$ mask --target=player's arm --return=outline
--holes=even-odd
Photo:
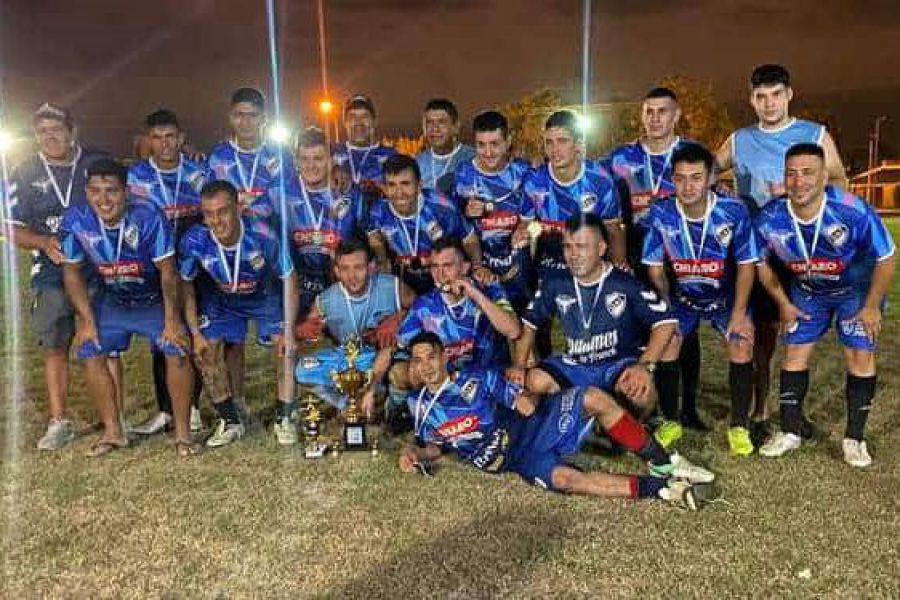
[[[472,265],[473,270],[487,268],[482,265],[483,257],[481,247],[476,233],[472,230],[462,239],[462,245]]]
[[[647,267],[648,276],[651,283],[660,295],[662,298],[669,299],[669,284],[668,279],[665,274],[664,266],[661,264],[648,264]]]
[[[522,328],[520,320],[514,312],[508,302],[504,299],[502,304],[493,301],[479,288],[467,279],[461,279],[456,282],[462,287],[464,292],[482,311],[496,330],[507,338],[514,340],[520,336]]]
[[[867,293],[863,309],[858,313],[856,318],[861,322],[866,332],[871,339],[876,339],[881,330],[882,322],[881,306],[891,284],[895,268],[895,253],[877,261],[873,270],[872,280]]]
[[[90,341],[95,343],[99,348],[100,344],[98,332],[90,302],[86,283],[82,275],[80,263],[65,261],[63,265],[63,281],[66,294],[78,318],[77,329],[74,342],[75,346],[79,347],[83,344]]]
[[[757,275],[761,283],[775,303],[779,307],[780,319],[783,327],[791,327],[801,316],[806,317],[791,301],[781,284],[777,276],[771,267],[767,262],[762,261],[757,264]]]
[[[516,341],[513,363],[514,367],[524,369],[529,367],[529,359],[534,348],[535,338],[535,329],[527,323],[522,328],[521,334]]]
[[[399,466],[402,471],[406,473],[411,473],[416,471],[416,464],[438,460],[442,455],[441,448],[437,445],[432,443],[428,443],[422,447],[408,444],[401,451],[399,457]]]
[[[834,186],[846,189],[848,184],[845,168],[832,136],[824,130],[821,143],[825,154],[825,165],[828,172],[828,183]]]
[[[154,261],[160,275],[160,283],[162,292],[164,313],[164,328],[162,334],[164,340],[185,349],[187,345],[187,341],[184,336],[180,319],[181,311],[179,278],[175,264],[175,257],[170,255]]]
[[[307,340],[311,341],[318,340],[321,336],[325,328],[325,316],[322,311],[320,305],[320,297],[317,296],[311,306],[306,316],[296,327],[296,337],[300,340]]]
[[[732,168],[733,164],[733,143],[734,134],[732,133],[718,149],[715,154],[716,166],[718,172],[721,173]]]
[[[196,295],[196,292],[193,280],[188,280],[182,279],[181,285],[181,289],[183,297],[184,317],[189,333],[193,336],[200,334],[200,328],[199,307]]]
[[[391,265],[388,255],[386,242],[382,233],[376,230],[368,232],[368,239],[370,247],[375,257],[379,268],[383,273],[391,273]]]
[[[624,229],[621,219],[612,219],[603,222],[607,235],[609,243],[608,254],[609,260],[618,267],[627,268],[626,238]]]

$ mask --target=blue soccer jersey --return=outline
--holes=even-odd
[[[865,295],[869,287],[875,262],[891,257],[896,249],[891,235],[873,208],[860,198],[832,186],[826,186],[825,197],[820,214],[809,222],[802,221],[795,216],[786,197],[775,199],[765,206],[756,219],[755,225],[765,257],[773,255],[782,261],[793,275],[792,287],[821,296]]]
[[[60,230],[65,260],[70,263],[82,263],[87,261],[95,266],[103,282],[105,296],[121,306],[144,307],[159,304],[162,298],[159,273],[156,263],[174,255],[175,245],[172,227],[162,212],[153,203],[137,200],[128,200],[122,219],[115,227],[105,226],[89,205],[72,206],[66,211]]]
[[[222,141],[211,150],[205,167],[214,179],[228,181],[237,188],[244,215],[273,223],[282,206],[282,198],[286,204],[291,197],[296,197],[300,193],[297,173],[290,151],[286,148],[271,144],[265,143],[251,151],[242,150],[232,141]]]
[[[241,219],[241,234],[237,243],[229,247],[222,246],[206,225],[195,225],[180,239],[179,248],[178,269],[183,280],[192,281],[203,271],[209,276],[219,296],[229,297],[231,303],[249,305],[266,302],[270,283],[275,279],[285,279],[295,270],[288,252],[281,248],[277,235],[266,225],[246,216]]]
[[[536,330],[548,326],[554,317],[559,319],[567,344],[564,359],[571,364],[584,365],[598,365],[610,361],[639,357],[651,328],[666,323],[675,323],[668,304],[649,288],[627,273],[607,265],[607,269],[598,281],[584,284],[567,273],[551,273],[543,279],[534,299],[522,316],[524,324]]]
[[[754,207],[761,208],[771,199],[784,194],[784,168],[786,151],[792,146],[799,143],[815,143],[821,145],[826,132],[823,125],[799,119],[791,119],[789,123],[776,130],[763,129],[758,124],[735,131],[731,138],[731,152],[738,196],[753,203]]]
[[[301,181],[300,186],[300,195],[289,199],[287,220],[293,255],[298,269],[303,275],[327,281],[331,279],[330,273],[334,254],[341,242],[351,237],[356,228],[356,216],[354,211],[360,200],[355,193],[356,188],[352,186],[346,194],[327,188],[309,191]]]
[[[472,226],[466,222],[456,209],[431,191],[423,190],[416,213],[408,217],[402,217],[395,212],[387,199],[381,198],[373,206],[367,223],[369,235],[380,233],[386,241],[389,252],[393,255],[395,265],[399,265],[403,280],[417,293],[423,293],[434,287],[427,264],[434,244],[442,238],[446,237],[464,240],[475,233]]]
[[[443,155],[436,154],[430,147],[417,154],[416,159],[420,169],[422,186],[426,189],[433,189],[446,196],[452,196],[454,185],[454,175],[458,166],[473,159],[475,155],[474,149],[470,146],[459,143],[450,153]]]
[[[332,154],[335,165],[339,168],[345,168],[350,173],[352,182],[356,185],[365,189],[375,186],[383,181],[382,167],[385,161],[391,156],[397,154],[396,149],[377,143],[370,146],[361,147],[353,145],[348,142],[335,145]]]
[[[50,164],[40,153],[28,158],[13,171],[8,183],[6,217],[11,224],[27,228],[35,234],[47,236],[58,236],[65,211],[69,207],[86,205],[85,183],[87,167],[98,158],[106,155],[76,146],[73,162],[65,165]],[[62,268],[54,263],[43,251],[33,251],[32,256],[31,283],[34,288],[61,288],[63,284]]]
[[[759,251],[747,207],[739,200],[709,192],[707,213],[699,219],[687,218],[674,195],[655,202],[647,213],[643,252],[643,264],[660,267],[667,261],[674,271],[676,285],[672,295],[680,303],[699,310],[730,306],[734,295],[735,264],[756,263],[759,259]]]
[[[470,199],[478,199],[485,203],[485,213],[481,218],[467,219],[472,223],[480,241],[485,264],[503,279],[515,265],[521,273],[516,276],[527,280],[529,273],[523,267],[521,258],[528,253],[527,248],[514,249],[511,242],[513,232],[523,219],[530,220],[534,218],[534,208],[529,197],[523,193],[523,181],[531,169],[528,163],[519,159],[509,162],[499,173],[487,173],[478,168],[473,159],[463,163],[456,169],[453,199],[461,214],[465,214],[466,206]]]
[[[453,304],[448,304],[446,296],[440,290],[434,289],[415,300],[397,334],[398,344],[405,348],[420,332],[427,331],[438,335],[444,344],[448,358],[455,368],[468,365],[484,367],[509,365],[509,345],[474,302],[467,297]],[[492,301],[502,308],[511,312],[512,308],[502,286],[495,282],[483,289],[483,293]]]
[[[200,192],[209,179],[204,167],[183,157],[175,169],[159,169],[151,158],[137,163],[130,167],[128,175],[128,192],[134,197],[151,202],[160,208],[174,226],[177,237],[201,219]]]
[[[605,167],[595,161],[585,161],[579,176],[566,185],[558,181],[547,164],[531,172],[524,180],[524,190],[535,210],[535,216],[543,229],[538,243],[536,256],[537,268],[542,272],[566,269],[562,251],[562,234],[565,222],[575,214],[593,214],[605,221],[621,219],[621,211],[618,198],[611,178]]]

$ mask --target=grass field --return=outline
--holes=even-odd
[[[726,364],[713,337],[704,337],[702,409],[717,428],[710,436],[688,434],[682,451],[717,471],[725,496],[700,513],[688,513],[657,502],[607,501],[553,495],[527,486],[513,476],[492,478],[448,460],[432,480],[400,474],[391,450],[306,462],[300,448],[283,450],[261,429],[239,444],[189,460],[177,460],[169,441],[159,437],[97,461],[82,457],[94,435],[87,431],[70,449],[43,455],[33,449],[46,421],[39,358],[30,342],[23,347],[26,401],[17,407],[4,398],[3,568],[0,595],[6,598],[70,597],[77,598],[270,598],[319,596],[372,598],[601,597],[900,597],[900,323],[900,283],[895,283],[879,356],[879,388],[867,434],[876,465],[862,472],[841,462],[839,446],[844,424],[842,359],[832,337],[820,347],[812,367],[808,414],[831,432],[829,439],[782,460],[729,458],[725,447],[723,419],[727,413]],[[146,347],[140,344],[127,357],[129,417],[134,422],[154,410]],[[270,407],[272,374],[258,350],[250,356],[249,407],[257,413]],[[85,430],[93,420],[79,372],[71,386],[72,415]],[[641,468],[638,460],[580,455],[581,464],[624,472]],[[891,225],[900,240],[900,221]]]

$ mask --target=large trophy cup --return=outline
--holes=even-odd
[[[371,379],[371,372],[365,372],[356,367],[356,363],[360,350],[360,341],[356,338],[350,338],[344,345],[344,350],[348,365],[343,371],[331,371],[331,377],[338,391],[347,396],[348,404],[343,416],[343,445],[346,450],[364,450],[368,448],[367,431],[365,418],[358,405],[364,391]]]

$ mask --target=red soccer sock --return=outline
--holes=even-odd
[[[636,453],[642,450],[647,444],[649,436],[644,428],[629,412],[623,410],[622,417],[607,429],[607,433],[612,440],[632,452]]]

